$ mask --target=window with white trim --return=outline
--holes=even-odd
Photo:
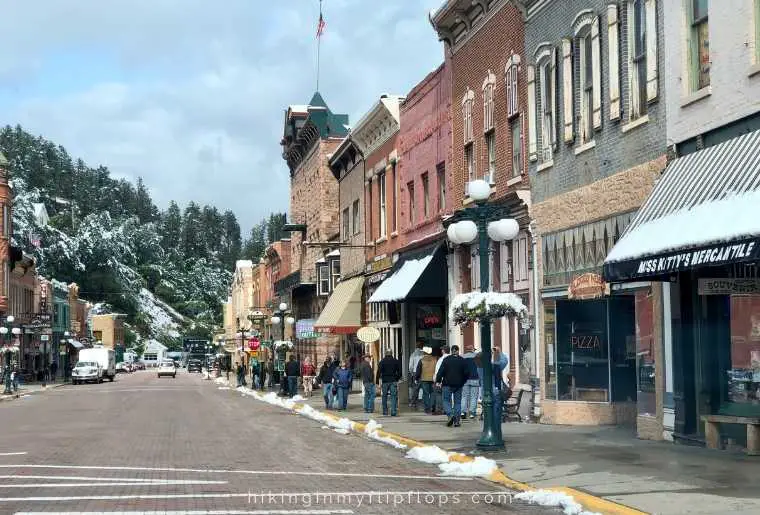
[[[408,196],[409,202],[409,223],[411,228],[415,227],[416,219],[416,214],[415,191],[414,182],[410,181],[407,185]]]
[[[494,128],[494,90],[496,79],[495,75],[489,70],[488,75],[484,81],[482,86],[483,94],[483,109],[484,113],[483,120],[483,131],[486,133]]]
[[[760,64],[760,0],[754,0],[754,50],[755,48],[754,57],[754,64]]]
[[[483,178],[491,184],[495,184],[496,160],[496,152],[495,131],[491,130],[485,135],[485,139],[488,159],[488,167]]]
[[[445,210],[446,204],[446,189],[445,166],[445,162],[438,164],[436,169],[438,189],[438,211],[440,212]]]
[[[628,22],[629,75],[630,104],[629,117],[632,120],[644,115],[647,111],[647,50],[646,41],[647,37],[646,30],[646,15],[645,0],[633,0],[628,3],[628,10],[627,14]]]
[[[322,263],[317,265],[318,273],[318,295],[323,296],[329,295],[331,282],[330,277],[330,272],[329,268],[326,263]]]
[[[539,105],[540,113],[539,117],[541,128],[540,136],[541,140],[540,145],[540,151],[538,156],[539,162],[543,163],[551,161],[553,157],[553,149],[555,129],[554,97],[556,85],[555,86],[554,70],[551,57],[545,57],[538,63],[539,101]]]
[[[342,220],[343,236],[342,240],[347,241],[350,235],[349,220],[349,209],[345,208],[342,213]]]
[[[360,223],[360,216],[359,199],[354,200],[352,207],[352,214],[353,234],[355,235],[359,233],[360,229],[359,225]]]
[[[688,55],[689,81],[690,91],[694,92],[710,86],[710,70],[711,66],[710,57],[708,11],[708,0],[686,0],[689,25],[688,30]]]
[[[579,123],[581,143],[589,143],[593,138],[594,133],[593,120],[593,103],[594,87],[593,80],[592,37],[590,28],[586,28],[576,39],[577,56],[577,65],[579,72],[580,104]]]
[[[379,237],[381,238],[386,236],[387,232],[387,223],[386,200],[386,176],[384,172],[378,175],[378,182],[379,190],[378,194],[379,198]]]
[[[507,107],[507,115],[510,117],[517,115],[519,111],[518,68],[519,59],[514,59],[513,63],[506,69],[506,75],[505,79],[506,83]]]
[[[430,210],[430,201],[429,194],[430,196],[429,187],[429,176],[427,172],[421,176],[423,199],[423,217],[426,221],[429,216]]]
[[[522,173],[522,166],[523,162],[522,153],[522,141],[521,118],[518,117],[510,121],[510,129],[512,145],[512,177],[519,177]]]
[[[471,143],[466,145],[464,150],[465,154],[465,165],[468,175],[468,181],[472,181],[476,179],[475,174],[476,174],[474,156],[473,144]]]
[[[528,250],[528,237],[525,233],[521,233],[512,242],[512,253],[514,289],[519,290],[529,287],[529,273]]]
[[[335,291],[334,290],[340,280],[341,276],[340,263],[340,258],[330,260],[331,291]]]
[[[471,283],[472,291],[480,291],[480,260],[479,245],[470,245],[470,256],[471,254],[470,267]]]
[[[465,94],[462,100],[463,137],[465,144],[472,142],[473,138],[472,111],[474,100],[474,93],[472,90],[468,90]]]
[[[2,221],[3,225],[2,232],[3,236],[7,238],[10,236],[10,210],[7,204],[3,203],[2,208],[2,215],[3,217]]]

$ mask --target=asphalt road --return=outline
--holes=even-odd
[[[358,436],[339,434],[316,423],[202,380],[201,376],[180,370],[176,378],[158,378],[150,371],[117,376],[116,382],[97,385],[68,386],[0,404],[0,513],[256,513],[260,514],[445,513],[559,513],[559,510],[526,505],[510,498],[508,491],[476,478],[439,478],[437,468],[404,458],[403,452]]]

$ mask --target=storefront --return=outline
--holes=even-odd
[[[380,335],[379,339],[364,345],[364,351],[372,357],[373,363],[378,363],[388,349],[392,350],[395,355],[400,355],[402,351],[401,345],[403,345],[400,304],[372,303],[367,302],[366,307],[367,324],[377,329]],[[391,272],[394,261],[392,256],[386,255],[376,256],[374,260],[366,265],[365,286],[366,299],[371,298]]]
[[[351,368],[356,369],[364,353],[364,344],[358,340],[356,333],[361,326],[362,318],[362,293],[365,280],[363,276],[342,279],[335,287],[318,319],[314,324],[314,330],[322,333],[334,335],[341,337],[340,352],[340,359],[348,359]]]
[[[405,365],[414,349],[416,342],[420,340],[433,347],[440,347],[446,345],[447,336],[446,301],[448,283],[447,279],[446,244],[438,243],[423,248],[401,253],[388,276],[367,300],[371,310],[378,306],[383,306],[397,322],[398,332],[392,348],[396,357]],[[408,374],[407,366],[402,366],[405,381]]]
[[[604,275],[610,281],[629,283],[645,280],[660,281],[664,295],[663,318],[663,353],[666,363],[661,400],[672,418],[663,423],[676,440],[705,441],[703,416],[760,417],[760,274],[757,267],[760,257],[760,225],[757,206],[760,201],[760,130],[676,159],[669,167],[651,195],[605,262]],[[733,423],[722,423],[719,437],[724,441],[746,446],[746,427]]]

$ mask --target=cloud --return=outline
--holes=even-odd
[[[319,4],[315,1],[265,2],[261,0],[108,0],[6,0],[1,28],[6,40],[14,41],[14,52],[0,53],[0,97],[5,123],[17,123],[66,147],[73,156],[80,157],[92,165],[105,164],[117,175],[133,179],[142,176],[160,207],[172,199],[184,204],[192,200],[234,210],[245,231],[272,210],[287,210],[289,177],[279,146],[283,111],[288,105],[306,103],[316,87],[316,26]],[[404,94],[443,60],[442,49],[427,20],[427,13],[440,0],[324,0],[327,28],[322,43],[320,90],[333,111],[348,113],[354,123],[383,92]],[[63,54],[66,67],[55,64]]]

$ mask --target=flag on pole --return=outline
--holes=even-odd
[[[317,30],[316,37],[319,38],[323,35],[324,30],[326,26],[322,13],[320,11],[320,15]]]

